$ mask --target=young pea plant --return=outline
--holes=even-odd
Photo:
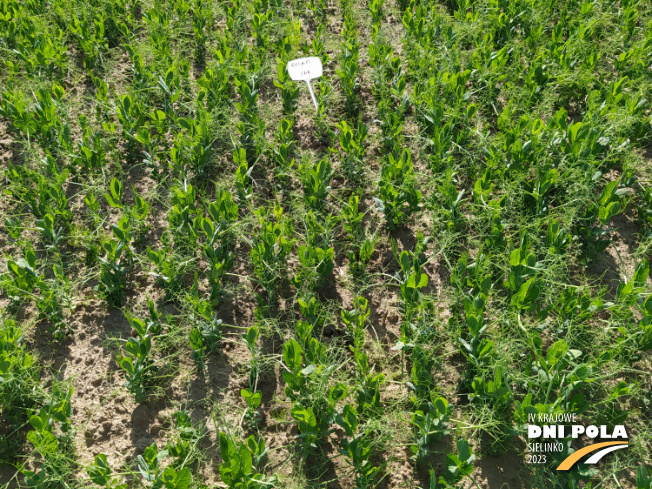
[[[380,392],[380,387],[385,381],[386,377],[384,373],[374,373],[374,367],[370,367],[367,354],[357,349],[352,348],[354,352],[356,366],[357,388],[356,392],[357,402],[357,410],[361,416],[368,417],[377,416],[382,413],[383,409],[380,402],[381,397]]]
[[[304,450],[309,450],[317,447],[316,443],[320,440],[323,434],[317,418],[312,407],[311,406],[305,407],[297,403],[294,406],[291,411],[291,416],[298,423],[299,438],[301,439]]]
[[[229,102],[229,86],[228,75],[222,65],[218,66],[212,66],[206,69],[204,73],[197,81],[199,88],[199,92],[197,98],[197,103],[203,107],[204,105],[209,112],[213,112],[220,107],[227,105]]]
[[[239,148],[233,152],[233,159],[237,166],[235,174],[235,185],[237,192],[238,200],[242,203],[249,199],[253,196],[253,192],[251,174],[253,167],[249,168],[246,158],[246,150],[243,148]]]
[[[142,107],[128,93],[116,101],[116,116],[121,127],[121,136],[126,139],[127,143],[126,147],[129,158],[133,160],[142,154],[142,143],[138,140],[144,137],[147,131],[142,131],[141,128],[144,124],[144,117],[141,113]],[[142,62],[139,57],[135,60]],[[140,138],[135,137],[140,134]]]
[[[451,432],[448,428],[451,416],[454,408],[442,397],[436,397],[422,409],[417,410],[412,413],[410,422],[414,429],[414,444],[410,448],[417,462],[417,463],[425,461],[431,452],[431,447],[433,442],[446,436]]]
[[[466,219],[460,210],[460,206],[467,199],[463,199],[465,190],[458,191],[457,187],[455,185],[455,175],[451,172],[445,181],[437,186],[438,189],[441,195],[441,201],[446,224],[447,228],[451,230],[459,230]]]
[[[199,300],[195,297],[192,304],[193,308],[190,319],[196,329],[202,337],[202,343],[209,352],[213,352],[218,351],[221,346],[222,338],[222,320],[217,317],[217,311],[214,311],[210,303],[203,300]]]
[[[105,257],[99,257],[100,265],[100,282],[95,286],[95,290],[101,294],[110,306],[119,307],[122,303],[124,296],[126,287],[128,268],[123,256],[124,244],[113,239],[109,239],[102,242],[102,248],[105,253]]]
[[[220,189],[217,192],[217,201],[209,203],[208,210],[209,217],[202,218],[200,226],[207,239],[203,247],[204,254],[210,266],[208,273],[210,288],[211,286],[210,297],[211,304],[218,306],[221,297],[222,285],[221,281],[225,275],[233,266],[232,240],[233,236],[232,228],[238,217],[238,207],[228,190]]]
[[[583,215],[576,224],[573,234],[579,235],[585,260],[589,261],[593,260],[608,247],[611,242],[607,237],[609,231],[594,224],[597,219],[604,227],[611,219],[625,210],[631,198],[627,199],[627,188],[619,188],[621,183],[621,179],[610,182],[605,186],[601,194],[598,202],[589,204]]]
[[[5,228],[6,228],[9,235],[10,239],[16,242],[21,242],[21,237],[22,231],[23,229],[21,225],[21,219],[17,216],[12,218],[7,216],[4,219]]]
[[[299,170],[304,189],[304,198],[309,207],[315,210],[323,208],[328,194],[330,190],[330,180],[334,172],[330,163],[327,159],[323,159],[313,165],[307,163],[299,165]]]
[[[313,295],[306,295],[297,299],[301,314],[305,320],[307,322],[311,325],[313,329],[323,326],[325,319],[324,309],[318,299]]]
[[[298,289],[306,290],[310,293],[323,286],[334,266],[333,229],[336,224],[337,219],[331,215],[323,216],[309,211],[305,216],[304,223],[306,230],[306,244],[299,247],[298,256],[301,267],[293,280]]]
[[[170,231],[174,238],[175,244],[183,250],[189,253],[197,248],[197,234],[199,230],[195,227],[195,222],[200,223],[196,218],[201,214],[196,204],[197,194],[196,188],[185,179],[172,187],[172,206],[169,212],[168,218],[170,225]]]
[[[81,20],[75,15],[72,18],[71,31],[78,42],[84,54],[83,63],[88,73],[92,72],[98,65],[102,63],[101,56],[108,46],[105,38],[104,17],[102,12],[98,12],[90,22],[88,18],[88,13],[84,10]]]
[[[530,399],[542,409],[557,409],[562,410],[571,409],[579,414],[589,409],[590,405],[582,391],[585,384],[591,382],[594,375],[594,366],[590,364],[582,364],[580,360],[583,354],[580,350],[570,349],[565,339],[558,340],[549,347],[547,353],[543,355],[541,342],[535,339],[533,344],[537,359],[533,361],[528,380],[528,395],[533,394]],[[527,395],[523,402],[523,405],[527,401]]]
[[[473,464],[475,457],[467,440],[460,438],[457,442],[457,454],[448,454],[446,457],[446,469],[443,475],[439,477],[435,487],[440,484],[444,487],[453,487],[463,479],[467,477],[472,480],[471,474],[473,471]],[[431,485],[433,484],[434,472],[431,472]]]
[[[121,484],[118,478],[112,476],[112,470],[105,455],[101,453],[94,456],[94,463],[85,468],[92,482],[98,486],[108,489],[127,489],[127,484]]]
[[[554,254],[562,254],[567,251],[572,242],[572,236],[569,231],[569,230],[563,227],[558,220],[550,220],[547,231],[545,242],[550,252]]]
[[[160,74],[156,84],[163,98],[163,110],[167,117],[175,121],[178,116],[176,109],[176,104],[182,95],[181,86],[181,76],[183,73],[184,61],[174,65],[172,67],[168,68],[164,76]],[[163,49],[169,49],[167,46]]]
[[[356,380],[357,412],[362,416],[372,416],[381,413],[380,394],[380,388],[386,377],[383,373],[374,374],[374,367],[369,365],[368,355],[363,351],[365,343],[365,325],[370,313],[368,306],[368,301],[363,297],[359,296],[354,299],[354,308],[350,310],[341,309],[341,317],[353,342],[350,348],[354,355],[356,367]]]
[[[236,108],[240,115],[241,119],[238,124],[238,130],[240,133],[240,144],[254,160],[257,155],[255,140],[256,132],[259,126],[263,121],[259,118],[257,110],[258,94],[258,90],[255,77],[251,77],[247,78],[247,74],[243,73],[233,79],[240,97],[240,102],[236,102]]]
[[[325,250],[321,248],[308,245],[300,245],[298,251],[298,257],[301,267],[298,271],[297,275],[293,278],[293,282],[298,289],[304,289],[313,292],[323,286],[334,267],[333,258],[334,260],[334,248],[331,247]]]
[[[33,298],[33,290],[42,280],[41,275],[37,269],[37,258],[34,250],[28,248],[25,252],[24,257],[14,261],[13,259],[7,260],[7,266],[9,273],[9,277],[4,281],[3,286],[13,303],[17,304],[21,301],[23,297]]]
[[[305,228],[307,244],[314,247],[319,247],[325,249],[331,248],[335,238],[335,230],[338,223],[338,218],[330,214],[316,213],[311,210],[304,215],[303,222]]]
[[[559,179],[559,175],[556,169],[550,169],[544,172],[545,168],[538,168],[539,174],[534,183],[527,182],[527,187],[526,191],[533,202],[536,216],[540,216],[547,212],[549,207],[549,193]]]
[[[400,288],[400,298],[399,311],[402,317],[401,334],[402,332],[401,342],[406,345],[411,344],[413,333],[417,327],[416,323],[420,313],[421,289],[428,285],[428,276],[421,271],[426,262],[425,254],[430,238],[425,236],[419,231],[416,238],[414,251],[404,250],[399,254],[396,242],[392,240],[392,252],[401,269],[395,274]]]
[[[101,131],[92,129],[85,117],[80,115],[79,121],[82,129],[82,136],[78,143],[78,152],[76,157],[83,167],[89,170],[93,170],[97,168],[103,168],[106,160],[106,144],[103,140]]]
[[[499,365],[495,368],[493,378],[485,374],[474,377],[471,385],[471,391],[469,395],[469,399],[472,403],[489,405],[497,416],[501,417],[508,412],[511,406],[512,398],[509,382],[509,376],[503,372],[503,366]],[[504,426],[505,430],[504,437],[511,428],[511,426]]]
[[[29,418],[29,423],[34,430],[27,434],[27,438],[35,447],[40,452],[53,450],[51,448],[65,447],[69,441],[69,437],[73,434],[71,421],[72,411],[71,398],[74,392],[74,388],[65,384],[55,383],[52,387],[47,399],[44,404],[40,409],[32,411],[32,415]],[[56,424],[59,429],[59,434],[55,434]]]
[[[333,85],[329,80],[322,78],[316,83],[317,91],[316,97],[318,104],[318,109],[314,119],[319,135],[325,141],[333,141],[335,135],[326,119],[326,108],[333,93]],[[328,59],[328,55],[324,53],[320,57]]]
[[[645,464],[642,465],[637,468],[636,479],[636,489],[648,489],[652,488],[652,476],[649,471],[649,470]]]
[[[354,300],[353,309],[349,310],[342,309],[340,313],[342,320],[346,327],[348,335],[350,339],[350,343],[357,349],[363,348],[365,342],[364,337],[365,325],[370,313],[367,299],[361,296],[357,296]]]
[[[504,285],[513,292],[510,302],[518,311],[533,312],[540,318],[545,318],[550,307],[542,308],[538,300],[543,288],[543,282],[538,276],[538,272],[541,270],[543,265],[536,260],[536,256],[528,250],[529,242],[529,238],[526,233],[522,233],[521,240],[521,246],[510,253],[510,265],[511,271]]]
[[[112,178],[109,188],[110,192],[105,194],[105,198],[108,204],[113,208],[118,209],[123,211],[123,215],[116,225],[112,225],[112,230],[114,235],[124,246],[128,248],[129,253],[133,253],[132,241],[142,241],[148,229],[147,218],[149,214],[150,207],[146,200],[133,187],[132,190],[134,204],[129,206],[123,203],[123,187],[121,183],[117,178]]]
[[[320,19],[324,19],[326,12],[326,4],[325,0],[308,0],[308,7],[312,12],[315,18]],[[322,25],[320,23],[320,28]]]
[[[358,75],[359,69],[358,61],[359,57],[359,44],[356,33],[351,31],[354,29],[350,27],[344,41],[341,53],[340,67],[336,69],[336,73],[340,80],[341,86],[346,98],[346,111],[351,115],[355,115],[358,109],[358,102],[357,91],[359,83]],[[352,21],[348,14],[345,18],[345,25],[351,26]]]
[[[467,358],[468,363],[464,378],[461,381],[461,386],[466,390],[471,389],[474,377],[490,359],[493,352],[494,344],[491,340],[484,338],[484,334],[489,326],[485,321],[485,315],[486,303],[492,287],[492,278],[490,273],[487,269],[488,265],[487,255],[480,250],[475,262],[469,263],[467,254],[460,257],[451,278],[451,283],[458,288],[461,294],[461,308],[464,312],[464,321],[466,328],[460,327],[460,332],[458,338],[462,354]]]
[[[309,397],[308,383],[310,374],[314,372],[316,368],[313,364],[304,368],[304,352],[300,344],[294,339],[290,339],[284,344],[283,351],[283,362],[285,369],[282,374],[283,378],[286,383],[285,394],[291,401],[296,402]]]
[[[373,26],[379,26],[382,20],[383,16],[382,7],[383,9],[384,0],[372,0],[368,5],[369,11],[371,15]]]
[[[212,153],[212,143],[210,131],[211,120],[209,112],[201,106],[197,111],[194,119],[178,117],[177,122],[185,131],[178,132],[174,140],[174,144],[170,151],[170,164],[172,169],[179,175],[183,177],[190,174],[193,174],[200,177],[206,173],[206,169],[211,159]]]
[[[374,252],[375,247],[372,239],[365,239],[360,246],[358,252],[352,249],[347,252],[347,257],[349,261],[349,267],[351,274],[355,277],[363,277],[366,270],[366,267]]]
[[[203,66],[205,62],[206,50],[206,44],[208,37],[206,31],[206,27],[210,20],[212,13],[209,4],[205,4],[202,0],[195,0],[195,3],[192,9],[192,17],[195,48],[195,63],[199,66]]]
[[[271,12],[263,12],[256,10],[261,13],[254,13],[251,20],[251,30],[253,38],[256,40],[256,46],[263,49],[266,47],[269,41],[269,35],[267,32],[269,20],[271,19]]]
[[[359,122],[356,128],[349,125],[345,120],[336,125],[340,132],[338,139],[343,152],[342,159],[342,164],[346,177],[356,182],[363,176],[363,159],[365,151],[364,143],[367,137],[368,129],[364,123]]]
[[[337,415],[336,404],[341,400],[346,397],[348,390],[346,386],[342,384],[338,384],[329,388],[326,400],[314,406],[305,407],[299,403],[295,403],[291,411],[292,418],[298,423],[299,436],[305,455],[311,452],[316,448],[318,443],[326,436],[332,433],[336,429],[330,427],[335,423]],[[311,338],[316,342],[316,338]]]
[[[371,460],[373,453],[372,436],[366,432],[358,433],[358,413],[353,405],[346,404],[336,416],[336,421],[345,431],[346,437],[342,438],[339,451],[346,459],[349,464],[354,468],[356,487],[363,489],[373,487],[374,481],[381,468],[372,465]]]
[[[379,197],[373,197],[379,209],[385,216],[387,226],[391,229],[404,223],[410,215],[420,210],[421,192],[415,188],[415,178],[410,151],[405,148],[399,157],[396,147],[394,152],[388,155],[388,159],[382,170],[382,177],[378,183]]]
[[[155,332],[159,331],[158,323],[150,320],[146,324],[138,318],[128,318],[131,325],[137,336],[128,339],[122,353],[118,355],[117,360],[118,363],[125,373],[126,382],[125,385],[129,391],[133,394],[137,403],[142,403],[145,399],[148,385],[151,383],[152,375],[158,369],[150,355],[152,348],[152,338]]]
[[[282,277],[282,272],[285,268],[287,258],[296,240],[289,238],[292,234],[292,225],[283,215],[283,210],[277,203],[273,211],[273,221],[268,211],[260,210],[256,212],[260,226],[259,231],[254,237],[250,254],[258,282],[272,299],[275,295],[278,282]]]
[[[252,434],[244,444],[224,432],[220,432],[220,453],[222,462],[219,468],[221,479],[229,489],[261,489],[265,487],[274,487],[278,481],[276,475],[267,478],[257,470],[261,465],[266,453],[264,441],[260,438],[257,442]]]
[[[173,414],[176,429],[175,437],[168,442],[165,449],[176,460],[170,464],[174,467],[183,467],[188,464],[192,457],[197,455],[197,453],[200,449],[199,445],[206,434],[206,428],[203,422],[194,423],[188,411],[178,411]]]
[[[161,470],[161,460],[169,454],[167,450],[159,451],[155,443],[144,449],[143,455],[138,455],[137,459],[140,475],[146,484],[152,488],[158,488],[187,489],[192,480],[192,472],[187,468],[176,469],[173,465],[168,465],[165,469]]]
[[[175,286],[178,281],[178,277],[174,265],[174,258],[171,253],[170,249],[166,248],[158,250],[153,250],[148,247],[146,253],[153,266],[153,271],[148,272],[150,275],[156,278],[158,284],[163,286],[169,293],[177,288]]]
[[[47,249],[57,250],[64,239],[63,231],[62,227],[55,228],[55,220],[53,214],[46,213],[41,219],[37,219],[36,224],[36,229],[42,233]]]
[[[278,59],[277,71],[278,79],[273,82],[275,86],[281,90],[283,113],[286,116],[292,116],[297,109],[299,90],[298,84],[290,79],[287,69],[287,60],[282,59]]]
[[[278,130],[276,136],[276,147],[274,147],[271,158],[275,165],[274,169],[275,175],[281,185],[283,185],[287,182],[290,171],[294,166],[295,160],[292,156],[293,147],[295,143],[292,129],[293,121],[291,118],[285,118],[280,121]]]
[[[257,346],[257,342],[259,331],[256,326],[251,326],[243,336],[246,344],[251,356],[249,378],[249,388],[241,389],[240,393],[246,402],[247,408],[242,418],[250,429],[256,429],[261,418],[258,409],[262,401],[262,393],[257,390],[260,368],[260,347]]]
[[[325,356],[325,350],[318,340],[312,336],[312,325],[301,321],[297,323],[297,332],[300,342],[292,338],[285,343],[283,349],[283,365],[284,369],[282,376],[286,383],[285,394],[293,403],[291,414],[293,418],[298,424],[299,436],[306,451],[311,451],[327,432],[329,426],[328,409],[322,404],[323,393],[318,391],[320,385],[317,381],[319,375],[326,373],[324,364]]]
[[[355,242],[362,232],[361,225],[364,214],[359,211],[359,204],[360,200],[358,196],[353,193],[349,198],[348,203],[343,206],[340,214],[340,218],[343,227],[350,239]]]
[[[383,117],[381,118],[380,125],[382,135],[383,147],[386,152],[391,152],[395,146],[402,144],[402,131],[404,122],[402,114],[384,107],[382,104],[379,108]]]
[[[69,277],[65,275],[62,263],[58,263],[53,266],[54,279],[41,281],[41,294],[36,304],[41,318],[48,320],[51,324],[51,331],[55,339],[59,341],[63,339],[66,335],[73,331],[69,324],[66,322],[65,311],[70,309],[72,304],[72,289]]]
[[[411,380],[406,384],[414,393],[410,399],[416,408],[422,408],[430,399],[433,378],[432,374],[435,366],[435,360],[432,353],[422,342],[418,336],[411,351]]]

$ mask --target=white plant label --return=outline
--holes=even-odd
[[[288,62],[287,68],[290,78],[295,81],[307,81],[322,76],[323,72],[323,68],[321,60],[319,57],[305,57],[297,59]]]
[[[316,110],[318,110],[318,104],[311,85],[310,80],[321,77],[323,73],[323,66],[320,57],[305,57],[289,61],[287,65],[288,74],[293,81],[306,81]]]

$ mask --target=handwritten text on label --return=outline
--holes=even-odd
[[[323,72],[323,66],[319,57],[307,57],[305,58],[301,58],[290,61],[287,65],[288,72],[291,79],[297,81],[301,80],[306,81],[322,76]]]

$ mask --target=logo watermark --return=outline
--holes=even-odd
[[[563,471],[570,470],[574,464],[587,455],[592,454],[588,459],[584,460],[584,464],[595,464],[602,459],[605,455],[628,446],[628,435],[624,425],[615,425],[612,429],[605,425],[585,425],[579,424],[574,413],[562,413],[548,414],[538,413],[536,414],[528,414],[528,448],[530,453],[526,462],[540,464],[547,463],[547,454],[552,453],[559,453],[564,451],[564,444],[557,440],[563,440],[569,436],[574,439],[584,436],[592,440],[598,437],[602,440],[610,440],[591,444],[575,451],[562,461],[556,470]]]

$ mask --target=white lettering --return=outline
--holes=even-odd
[[[622,425],[616,425],[614,428],[613,437],[616,438],[628,438],[628,436],[624,426]]]
[[[528,425],[528,438],[537,438],[541,436],[541,431],[542,433],[541,427],[540,427],[536,425]]]
[[[544,425],[543,428],[543,438],[556,438],[556,425]]]
[[[585,431],[586,436],[592,439],[596,437],[599,433],[599,429],[595,426],[594,425],[590,425],[587,429],[586,427],[586,433]]]

